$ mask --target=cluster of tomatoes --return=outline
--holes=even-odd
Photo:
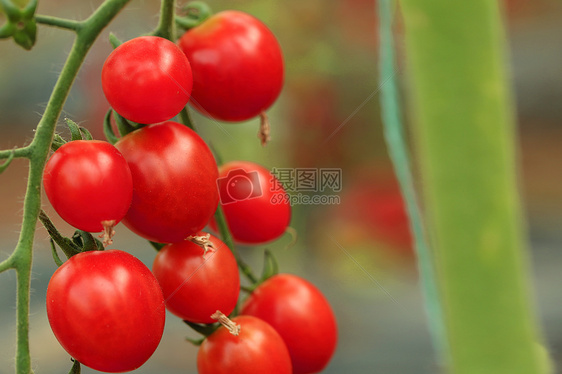
[[[251,162],[235,161],[218,167],[209,146],[192,129],[171,120],[189,103],[206,116],[224,121],[240,121],[260,115],[275,101],[281,89],[283,78],[282,54],[275,37],[260,21],[242,12],[226,11],[215,15],[183,35],[177,45],[167,39],[151,36],[138,37],[118,46],[107,59],[102,70],[102,85],[108,101],[118,115],[135,124],[136,130],[122,136],[115,144],[93,140],[74,140],[60,146],[48,160],[44,173],[44,185],[47,197],[58,214],[71,225],[86,232],[104,232],[105,245],[110,245],[114,226],[121,222],[138,235],[160,245],[151,270],[131,254],[116,249],[83,251],[72,256],[55,271],[47,289],[47,310],[49,322],[58,341],[72,357],[87,366],[104,372],[122,372],[136,369],[149,359],[162,339],[166,309],[206,335],[199,349],[197,364],[200,374],[226,373],[252,373],[303,374],[320,372],[327,364],[336,349],[337,329],[332,309],[320,291],[306,280],[290,274],[276,274],[251,286],[251,292],[237,308],[241,290],[238,259],[221,239],[201,231],[206,227],[217,228],[214,215],[220,203],[230,232],[236,242],[248,245],[266,243],[281,237],[289,224],[291,213],[289,204],[272,204],[272,195],[286,193],[267,169]]]

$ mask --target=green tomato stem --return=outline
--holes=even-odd
[[[80,22],[80,27],[76,28],[77,36],[61,73],[55,85],[43,116],[36,129],[34,138],[30,145],[23,152],[30,162],[26,194],[24,200],[22,225],[17,245],[11,256],[3,264],[9,264],[17,271],[16,330],[16,359],[15,368],[17,373],[32,373],[29,346],[29,308],[30,280],[34,237],[36,224],[41,208],[41,194],[42,172],[46,162],[57,121],[75,78],[91,46],[102,30],[128,2],[128,0],[107,0],[85,21]]]
[[[165,38],[174,42],[176,38],[175,31],[175,21],[174,23],[175,15],[175,0],[162,0],[161,3],[160,17],[158,26],[153,35]]]
[[[37,23],[49,26],[54,26],[60,28],[74,31],[78,31],[81,27],[82,23],[78,21],[50,16],[42,15],[36,15],[35,18]]]
[[[254,275],[250,267],[243,261],[238,252],[236,248],[231,234],[228,227],[224,213],[220,204],[220,202],[215,215],[215,219],[223,242],[227,245],[234,255],[241,271],[252,284],[256,284],[258,282],[258,278]]]

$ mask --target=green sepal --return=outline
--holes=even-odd
[[[185,320],[184,321],[185,323],[195,331],[202,335],[206,337],[212,334],[219,326],[220,328],[220,324],[216,323],[212,324],[201,324],[195,323]]]
[[[74,359],[72,359],[73,363],[73,365],[69,373],[70,374],[80,374],[81,372],[81,367],[80,362]]]
[[[109,143],[114,144],[118,142],[120,138],[116,136],[113,130],[111,123],[111,117],[113,110],[109,109],[104,118],[103,127],[103,131],[106,138]]]
[[[201,345],[205,339],[206,338],[200,338],[198,339],[186,337],[185,339],[189,342],[195,346],[201,346]]]
[[[79,129],[84,140],[93,140],[93,137],[91,133],[85,128],[80,126]]]
[[[110,31],[109,37],[109,41],[112,46],[114,49],[124,43],[119,39],[118,39],[116,35],[111,32]]]
[[[186,30],[193,28],[199,25],[209,18],[213,13],[209,5],[202,1],[194,1],[185,5],[182,9],[185,13],[185,16],[176,16],[175,19],[176,25]]]
[[[50,237],[51,250],[52,256],[54,261],[59,268],[63,263],[63,262],[60,258],[57,252],[54,240],[51,238]]]
[[[75,244],[72,240],[61,235],[45,212],[41,211],[38,217],[41,222],[51,237],[54,241],[61,249],[65,254],[67,258],[69,258],[81,252],[81,247]]]
[[[149,242],[152,246],[153,247],[158,251],[159,251],[167,244],[163,243],[160,243],[152,241],[149,241]]]
[[[259,284],[263,283],[264,281],[277,274],[278,274],[279,270],[278,263],[275,257],[269,249],[265,249],[264,254],[264,265],[261,278],[258,283]]]
[[[81,230],[76,230],[72,238],[72,240],[76,245],[80,247],[83,252],[85,251],[104,250],[104,247],[102,242],[96,238],[94,238],[92,234],[88,232]]]
[[[37,27],[36,22],[34,18],[34,14],[37,6],[37,0],[31,0],[23,10],[9,0],[0,0],[0,6],[4,11],[7,17],[7,23],[0,28],[0,38],[12,37],[16,43],[25,49],[30,50],[36,42]]]
[[[133,122],[129,121],[123,117],[114,110],[113,111],[113,116],[115,120],[118,130],[121,136],[124,136],[131,132],[132,132],[141,126]]]
[[[51,148],[53,151],[57,151],[62,145],[66,144],[66,142],[59,134],[55,134],[54,137],[54,138],[51,144]]]
[[[65,122],[69,129],[71,134],[71,141],[82,140],[83,140],[81,130],[80,132],[80,127],[73,121],[67,118],[65,118]]]

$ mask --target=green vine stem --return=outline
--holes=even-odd
[[[242,259],[236,249],[232,236],[229,231],[225,216],[220,203],[215,214],[215,218],[221,237],[223,241],[230,249],[233,253],[235,257],[239,267],[242,272],[246,277],[253,285],[257,283],[258,279],[253,273],[251,269]]]
[[[33,140],[27,147],[19,148],[13,151],[15,157],[25,157],[29,159],[29,170],[26,194],[24,199],[22,224],[19,238],[16,247],[10,256],[0,264],[0,271],[15,269],[17,282],[16,301],[16,353],[15,368],[17,373],[31,373],[31,360],[29,348],[29,300],[33,242],[37,220],[41,209],[41,193],[42,173],[48,154],[56,125],[75,78],[90,48],[100,33],[123,7],[127,4],[128,0],[106,0],[88,19],[76,23],[51,17],[37,16],[41,23],[71,29],[76,32],[76,38],[62,71],[55,85],[43,116],[37,126]],[[0,158],[7,158],[12,151],[0,151]]]
[[[159,24],[153,35],[165,38],[174,42],[175,42],[175,24],[174,20],[175,16],[175,0],[162,0],[161,5]]]
[[[395,66],[394,43],[392,29],[395,3],[391,0],[379,0],[378,4],[380,24],[380,72],[381,92],[380,99],[385,139],[406,206],[414,239],[421,285],[425,300],[427,314],[433,345],[438,355],[438,362],[446,362],[448,354],[441,304],[439,298],[432,258],[422,222],[422,218],[414,185],[411,160],[405,137],[398,90],[398,76]]]
[[[421,169],[425,214],[442,304],[450,355],[450,372],[457,374],[546,374],[546,366],[537,353],[540,340],[529,292],[526,238],[517,183],[514,119],[506,59],[506,43],[498,2],[486,0],[457,1],[445,0],[401,0],[405,27],[406,51],[409,73],[417,155]]]

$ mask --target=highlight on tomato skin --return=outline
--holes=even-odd
[[[43,183],[47,197],[56,212],[68,223],[78,229],[90,232],[100,232],[104,230],[104,223],[113,222],[110,226],[114,226],[122,220],[127,213],[131,203],[133,194],[133,183],[130,169],[124,157],[114,146],[107,142],[94,140],[76,140],[64,144],[53,154],[47,162],[43,174]]]
[[[196,27],[187,31],[177,43],[190,62],[193,73],[193,88],[191,105],[202,114],[216,120],[237,122],[247,120],[258,116],[273,104],[282,90],[284,78],[284,64],[281,48],[275,36],[266,25],[252,15],[236,10],[227,10],[215,14]]]
[[[292,365],[288,350],[283,340],[271,326],[262,320],[254,317],[240,315],[231,320],[240,327],[239,335],[235,336],[223,326],[219,327],[216,331],[204,340],[200,347],[197,357],[198,374],[222,374],[226,373],[233,374],[293,374]]]
[[[322,293],[313,284],[302,278],[291,274],[278,274],[268,279],[254,290],[242,305],[240,314],[252,316],[259,318],[270,324],[284,340],[290,353],[293,367],[293,374],[310,374],[319,372],[327,366],[335,351],[337,344],[338,335],[336,318],[329,303]]]
[[[139,260],[131,254],[118,250],[104,250],[83,252],[73,256],[57,269],[52,276],[47,289],[46,301],[47,315],[52,331],[61,345],[72,357],[90,368],[106,372],[124,372],[136,369],[145,363],[152,355],[158,346],[162,337],[165,321],[164,299],[159,284],[148,268]]]
[[[153,36],[141,36],[125,42],[116,48],[107,58],[103,66],[101,76],[103,92],[112,108],[128,120],[144,124],[151,124],[169,120],[178,114],[188,103],[192,89],[193,79],[191,68],[188,60],[176,44],[164,38]]]
[[[172,121],[145,126],[126,135],[115,144],[127,161],[131,170],[134,186],[132,203],[123,222],[129,229],[145,239],[162,243],[172,243],[181,241],[203,229],[216,211],[219,199],[216,183],[218,172],[216,161],[208,146],[198,134],[182,124]]]
[[[154,260],[152,270],[162,289],[166,303],[166,307],[171,313],[184,320],[196,323],[212,323],[216,321],[210,317],[218,309],[229,315],[234,309],[238,300],[240,289],[240,278],[236,259],[228,247],[218,238],[210,236],[209,240],[211,247],[207,248],[188,240],[166,245],[159,251]]]
[[[287,199],[281,198],[287,195],[279,180],[264,167],[251,161],[232,161],[220,166],[217,182],[221,205],[229,228],[233,238],[237,243],[254,245],[267,243],[277,239],[284,234],[291,220],[291,207]],[[213,230],[217,229],[216,223],[213,218],[210,223]]]

